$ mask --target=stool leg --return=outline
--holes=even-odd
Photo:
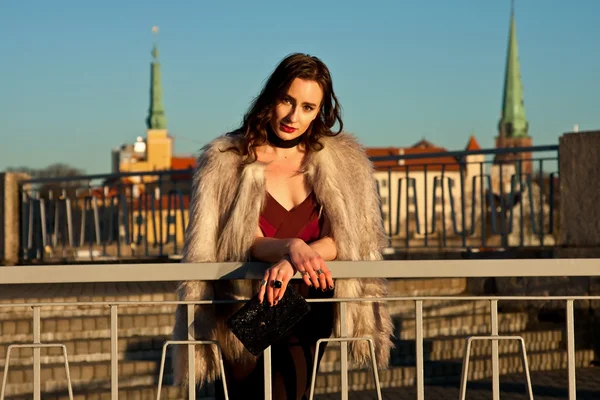
[[[225,400],[229,400],[226,378],[224,363],[222,355],[221,347],[217,341],[207,341],[187,340],[182,341],[166,341],[163,346],[161,360],[157,393],[157,400],[160,400],[165,363],[166,363],[166,353],[168,345],[213,345],[217,346],[219,361],[221,372],[221,377],[224,389]]]
[[[461,378],[460,395],[460,400],[465,400],[466,394],[466,389],[468,378],[468,371],[470,351],[472,341],[477,340],[488,340],[492,341],[507,340],[516,340],[521,343],[522,355],[522,361],[526,376],[527,382],[527,387],[530,400],[534,400],[531,379],[527,358],[525,342],[523,338],[519,336],[506,336],[493,335],[489,336],[474,336],[467,338],[467,346],[466,346]]]
[[[466,396],[466,391],[468,379],[468,373],[470,353],[471,346],[472,342],[472,338],[470,336],[467,340],[467,344],[465,350],[461,375],[460,396],[460,400],[465,400]]]
[[[373,371],[375,382],[378,400],[382,400],[381,390],[377,366],[375,357],[375,353],[374,344],[371,338],[360,337],[358,338],[335,338],[319,339],[316,344],[315,354],[318,354],[321,343],[328,342],[346,342],[363,341],[367,341],[369,345],[372,361]],[[311,378],[311,387],[309,396],[309,400],[313,400],[314,396],[315,386],[316,382],[317,366],[318,360],[316,357],[313,363],[313,370]]]
[[[532,385],[529,368],[527,358],[525,342],[524,342],[523,338],[519,338],[518,340],[520,341],[522,350],[522,357],[523,365],[526,376],[528,391],[529,396],[530,400],[534,400],[533,394]]]
[[[13,345],[9,345],[7,349],[4,371],[2,386],[0,394],[0,400],[4,400],[5,389],[6,387],[9,368],[9,364],[10,356],[11,352],[14,347]]]
[[[12,345],[8,346],[6,358],[5,363],[4,373],[2,386],[0,394],[0,400],[4,400],[5,389],[7,384],[7,380],[9,367],[10,354],[13,348],[31,348],[35,349],[46,348],[53,348],[57,347],[61,348],[64,357],[65,363],[65,369],[67,381],[69,397],[70,400],[73,400],[73,395],[72,384],[70,376],[70,372],[68,362],[68,358],[66,346],[62,344],[54,343],[48,344],[35,343],[31,344],[24,344]]]
[[[379,378],[378,370],[376,362],[375,349],[374,344],[372,339],[369,339],[368,341],[370,348],[371,352],[371,356],[373,367],[373,373],[377,392],[378,398],[380,400],[382,399],[381,388]]]
[[[315,359],[313,363],[313,369],[311,379],[311,387],[309,395],[309,400],[313,400],[315,386],[316,382],[317,366],[318,359],[317,356],[319,353],[321,343],[325,340],[319,339],[316,344],[315,357]]]
[[[67,350],[65,345],[60,345],[63,351],[64,360],[65,364],[65,369],[68,387],[69,399],[73,400],[73,392],[71,379],[70,374],[69,364],[68,363]]]

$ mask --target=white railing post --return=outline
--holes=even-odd
[[[272,377],[271,364],[272,360],[271,353],[271,345],[264,350],[263,355],[264,377],[264,400],[272,400]]]
[[[341,400],[348,400],[348,342],[342,341],[340,344],[340,353],[341,393]],[[340,335],[342,339],[348,337],[347,314],[347,305],[345,301],[341,301],[340,304]],[[317,357],[316,353],[314,357]]]
[[[416,374],[417,396],[417,400],[424,400],[424,363],[423,340],[423,301],[418,299],[415,303],[415,308],[416,330],[415,335],[416,357]]]
[[[188,344],[188,400],[196,400],[195,363],[195,346],[192,344]],[[187,307],[188,336],[188,341],[195,341],[195,329],[194,325],[195,315],[195,304],[188,304]]]
[[[118,400],[118,332],[118,310],[117,305],[110,305],[111,325],[111,400]]]
[[[568,380],[569,400],[576,400],[576,375],[575,344],[574,321],[574,302],[572,299],[566,301],[567,315],[567,338],[568,372]]]
[[[33,373],[34,387],[33,400],[41,400],[41,349],[38,347],[34,347],[33,352]],[[36,305],[33,309],[33,344],[41,344],[41,322],[40,307]]]
[[[493,400],[500,400],[499,373],[499,345],[498,340],[492,340],[492,388]],[[491,326],[491,336],[498,336],[499,332],[498,321],[498,300],[490,300]]]

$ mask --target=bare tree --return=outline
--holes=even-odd
[[[43,168],[32,168],[23,166],[19,167],[11,167],[7,168],[7,172],[20,172],[28,174],[32,178],[36,179],[41,178],[52,178],[71,177],[83,175],[85,174],[85,171],[69,165],[64,163],[55,163]]]
[[[74,167],[64,163],[54,163],[44,168],[32,168],[23,166],[19,167],[13,167],[7,168],[7,172],[18,172],[25,173],[33,179],[38,179],[47,180],[32,185],[31,189],[39,193],[41,197],[48,198],[51,192],[53,197],[58,197],[62,195],[63,191],[70,193],[78,189],[86,186],[86,180],[73,180],[72,178],[85,175],[85,171],[81,169]]]

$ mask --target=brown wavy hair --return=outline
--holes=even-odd
[[[296,78],[315,81],[319,84],[323,92],[323,97],[319,113],[308,128],[303,142],[307,152],[320,150],[324,147],[318,140],[324,136],[334,136],[340,133],[344,127],[341,116],[341,107],[335,94],[329,69],[319,58],[305,54],[293,53],[284,58],[271,74],[259,95],[255,98],[245,115],[241,127],[227,135],[239,135],[243,138],[238,145],[227,149],[246,157],[245,164],[257,161],[256,146],[266,143],[267,139],[267,127],[272,118],[275,106],[285,95],[291,84]],[[337,121],[338,129],[334,133],[333,128]]]

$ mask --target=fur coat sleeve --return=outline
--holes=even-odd
[[[231,211],[232,196],[236,195],[239,161],[235,153],[223,151],[233,143],[227,136],[216,139],[201,149],[191,186],[189,210],[189,220],[185,234],[182,263],[205,263],[223,261],[239,261],[234,258],[226,260],[218,254],[219,242],[222,237],[223,228]],[[194,334],[190,336],[187,315],[187,305],[178,305],[176,312],[173,336],[175,340],[201,339],[206,340],[219,340],[226,329],[223,318],[219,318],[222,311],[211,305],[195,305]],[[229,282],[184,281],[178,283],[177,292],[178,300],[204,300],[220,298],[226,298],[231,291],[228,287]],[[198,345],[195,349],[195,362],[196,382],[213,381],[219,376],[220,372],[218,352],[215,346]],[[173,351],[173,365],[175,382],[186,386],[188,379],[188,351],[186,346],[174,346]],[[238,346],[227,346],[221,342],[223,352],[230,356],[236,356],[230,350],[240,350]],[[246,353],[247,362],[251,362],[252,354]],[[225,340],[238,339],[226,335]],[[231,183],[231,187],[226,184]]]
[[[264,166],[257,162],[242,166],[240,157],[234,153],[220,151],[237,139],[233,136],[223,136],[213,141],[202,150],[193,180],[189,222],[186,232],[182,262],[211,262],[244,261],[248,259],[265,196]],[[307,182],[312,188],[330,223],[331,235],[336,242],[338,259],[350,261],[382,259],[380,252],[385,238],[372,166],[359,143],[352,135],[343,133],[337,136],[322,138],[323,149],[308,155],[304,166]],[[379,301],[347,304],[348,331],[351,336],[370,337],[374,340],[378,365],[383,368],[388,364],[391,346],[392,323],[385,304]],[[219,341],[225,359],[251,366],[256,360],[226,328],[225,321],[235,308],[195,306],[195,338]],[[192,300],[222,298],[239,299],[251,297],[257,289],[255,284],[247,281],[205,282],[180,282],[177,292],[179,300]],[[376,298],[387,295],[387,280],[367,279],[336,279],[335,298]],[[196,346],[196,382],[212,381],[220,374],[216,349],[208,346]],[[185,383],[187,379],[187,349],[183,346],[175,346],[174,354],[175,381]],[[178,306],[173,337],[178,340],[189,339],[186,306]],[[370,364],[370,354],[365,342],[353,342],[349,345],[351,358],[359,364]],[[339,315],[335,315],[334,325],[339,336]]]

